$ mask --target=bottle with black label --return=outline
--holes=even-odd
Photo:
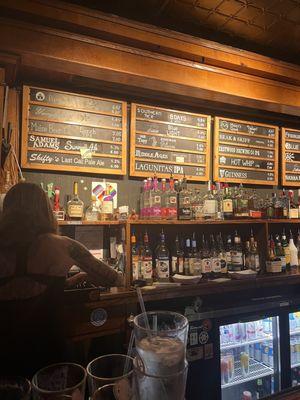
[[[187,187],[187,182],[185,177],[184,177],[181,185],[182,189],[179,193],[178,210],[178,219],[181,220],[191,220],[192,218],[191,194],[190,190]]]
[[[243,262],[243,252],[241,244],[241,238],[238,234],[236,230],[234,236],[234,241],[231,252],[232,271],[242,271],[244,267]]]
[[[159,281],[163,282],[165,281],[169,281],[170,271],[170,257],[169,250],[166,245],[165,240],[165,235],[163,231],[162,231],[160,235],[160,242],[156,248],[155,253],[155,259],[156,275]]]
[[[175,247],[172,253],[172,275],[179,274],[183,274],[184,272],[184,253],[181,246],[180,240],[178,235],[176,235],[175,243]]]
[[[228,185],[225,186],[225,191],[223,199],[223,213],[224,219],[233,219],[233,202],[231,193],[229,189]]]
[[[148,234],[146,231],[144,235],[143,246],[141,250],[141,274],[143,279],[150,285],[153,281],[153,277],[152,258],[152,251],[149,245],[149,239]]]

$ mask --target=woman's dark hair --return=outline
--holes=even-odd
[[[5,196],[3,204],[3,210],[0,222],[0,247],[17,247],[30,245],[39,235],[47,233],[57,233],[57,223],[52,210],[48,197],[42,188],[36,184],[21,182],[12,187]]]

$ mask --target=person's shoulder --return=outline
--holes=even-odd
[[[60,234],[49,233],[45,233],[47,234],[42,234],[38,236],[37,241],[37,243],[42,245],[57,246],[64,246],[62,247],[69,245],[69,244],[71,240],[69,237],[58,235]]]

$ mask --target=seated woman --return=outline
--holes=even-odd
[[[32,183],[19,183],[10,189],[4,200],[2,216],[0,222],[0,375],[20,375],[29,377],[40,368],[51,363],[67,360],[64,343],[64,325],[61,319],[61,311],[63,307],[63,292],[68,272],[73,265],[80,267],[84,272],[70,279],[76,281],[81,279],[87,275],[89,281],[94,284],[108,287],[121,285],[123,280],[121,275],[103,262],[96,259],[91,254],[83,245],[76,241],[58,234],[56,221],[53,214],[49,200],[42,188]],[[78,312],[74,306],[74,313]]]

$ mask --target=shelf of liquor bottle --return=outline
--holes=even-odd
[[[123,222],[115,220],[107,221],[74,221],[70,220],[68,221],[64,220],[66,221],[58,221],[58,225],[61,226],[68,226],[87,225],[98,225],[102,226],[113,225],[118,225],[122,223]]]
[[[276,224],[281,224],[285,223],[290,224],[300,224],[300,219],[296,218],[298,219],[268,219],[263,221],[266,221],[267,223]]]
[[[221,351],[226,350],[227,350],[253,344],[263,342],[267,340],[272,340],[272,335],[265,335],[262,337],[258,338],[241,342],[237,342],[237,341],[229,343],[223,344],[221,344]]]
[[[133,225],[195,225],[200,224],[198,225],[213,224],[217,225],[240,224],[261,224],[266,222],[266,220],[256,219],[238,219],[234,220],[132,220],[128,222]]]
[[[255,360],[250,358],[249,361],[249,370],[248,374],[244,375],[242,373],[241,365],[239,361],[235,362],[234,369],[234,375],[233,379],[229,382],[225,383],[220,386],[224,389],[234,386],[238,385],[261,378],[274,374],[274,370],[266,365]]]

